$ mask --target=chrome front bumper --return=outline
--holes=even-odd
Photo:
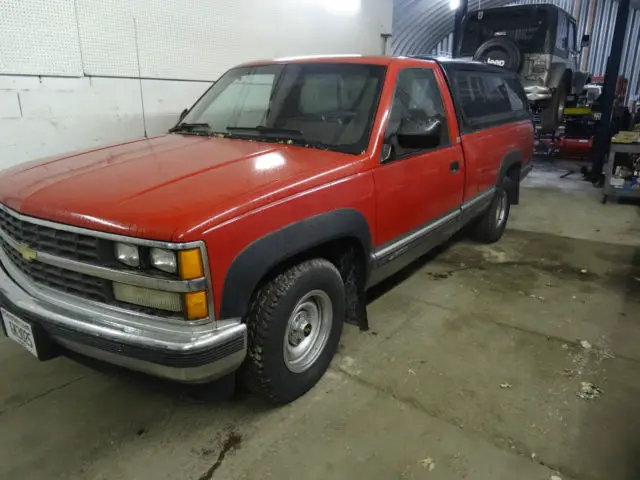
[[[214,323],[194,324],[170,322],[155,322],[134,313],[103,306],[99,304],[24,283],[22,275],[9,264],[3,262],[7,272],[0,267],[0,304],[7,310],[40,329],[55,343],[75,352],[122,367],[173,380],[189,383],[204,383],[221,377],[236,370],[245,358],[247,339],[246,326],[238,320]]]

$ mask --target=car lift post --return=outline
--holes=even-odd
[[[458,50],[458,46],[460,39],[462,24],[464,18],[467,13],[468,9],[468,0],[459,0],[459,4],[454,13],[453,45],[452,46],[452,57],[456,57]]]
[[[608,58],[604,81],[601,106],[602,110],[601,122],[600,127],[594,138],[594,142],[591,153],[591,162],[592,164],[589,179],[594,183],[600,181],[605,158],[609,149],[611,137],[611,123],[613,111],[613,106],[616,90],[626,30],[630,7],[630,0],[619,0],[617,13],[610,53]]]

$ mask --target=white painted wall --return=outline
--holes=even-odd
[[[393,0],[114,0],[1,0],[0,5],[0,169],[33,159],[139,138],[144,134],[141,89],[144,102],[144,118],[149,136],[161,134],[174,124],[181,110],[191,105],[220,74],[238,63],[255,59],[299,55],[351,53],[381,54],[383,43],[380,35],[391,31]]]
[[[53,155],[116,143],[143,137],[144,133],[139,80],[91,77],[72,78],[9,76],[0,76],[0,169],[26,161]],[[186,82],[155,80],[142,80],[142,86],[145,103],[145,115],[148,136],[156,135],[166,132],[177,120],[180,111],[194,102],[209,84],[202,82]]]

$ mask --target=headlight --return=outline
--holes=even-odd
[[[153,276],[152,269],[156,269],[156,277],[158,277],[157,270],[172,274],[186,284],[190,280],[202,279],[205,275],[204,256],[199,248],[194,248],[183,250],[173,250],[165,248],[149,247],[139,247],[126,243],[114,243],[114,249],[115,255],[118,261],[128,266],[141,268],[145,277]],[[122,302],[175,313],[186,320],[200,320],[210,318],[210,295],[202,284],[202,290],[180,293],[142,287],[114,281],[112,285],[114,298]],[[162,289],[161,284],[158,288]]]
[[[182,298],[179,293],[161,291],[114,282],[113,287],[114,298],[119,301],[172,312],[182,312],[183,308]]]
[[[177,273],[177,262],[175,253],[173,251],[156,248],[152,248],[150,251],[150,261],[152,266],[162,271],[169,273]]]
[[[116,257],[118,261],[132,267],[140,267],[140,259],[139,250],[136,246],[128,244],[120,243],[116,243],[114,248]]]

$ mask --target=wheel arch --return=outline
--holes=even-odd
[[[570,91],[572,74],[566,63],[553,63],[550,68],[548,84],[548,87],[558,89],[563,83],[567,86],[567,78],[569,82],[568,84],[570,90],[566,93],[571,93]]]
[[[372,245],[371,232],[367,221],[362,213],[354,209],[339,209],[317,215],[286,226],[267,235],[251,243],[235,257],[225,276],[219,312],[219,319],[238,318],[245,316],[253,294],[265,281],[294,264],[311,257],[318,256],[325,258],[338,266],[340,259],[340,252],[350,249],[355,252],[357,260],[363,264],[365,278],[369,276]]]
[[[563,80],[564,81],[567,88],[567,94],[569,94],[573,93],[574,82],[575,78],[573,70],[571,68],[567,68],[564,73]]]
[[[509,200],[512,205],[516,205],[519,203],[520,185],[521,174],[523,162],[523,155],[521,151],[517,150],[511,150],[505,154],[501,162],[497,183],[500,184],[506,178],[510,180],[511,188],[508,190]]]

